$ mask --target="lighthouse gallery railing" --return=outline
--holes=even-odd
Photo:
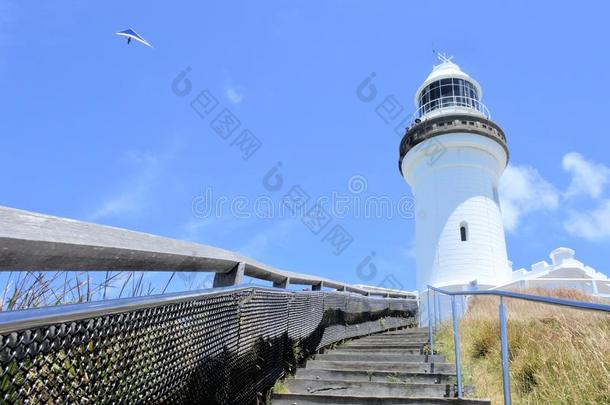
[[[444,114],[448,112],[459,113],[470,112],[474,111],[490,121],[491,117],[491,114],[487,106],[477,99],[464,96],[442,96],[429,101],[419,107],[412,115],[408,123],[408,126],[412,126],[420,119],[429,114],[431,118],[437,115],[435,113]]]

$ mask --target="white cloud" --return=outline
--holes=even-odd
[[[588,197],[596,203],[595,208],[591,209],[586,209],[574,207],[569,210],[567,219],[563,221],[563,228],[572,235],[592,241],[602,240],[610,237],[610,200],[602,198],[606,187],[610,182],[610,168],[602,164],[588,160],[579,153],[572,152],[565,155],[562,162],[563,169],[571,175],[571,182],[564,195],[567,201],[580,197]]]
[[[416,259],[416,246],[415,239],[411,239],[406,247],[401,248],[401,252],[404,257],[410,259]]]
[[[238,104],[241,103],[244,97],[242,93],[237,88],[233,87],[229,87],[226,91],[226,98],[234,104]]]
[[[292,233],[297,223],[294,219],[288,219],[277,222],[271,227],[265,231],[256,234],[244,243],[237,251],[245,256],[252,257],[260,259],[267,249],[280,241],[285,240]]]
[[[235,235],[248,226],[249,223],[243,219],[232,217],[228,215],[219,215],[201,218],[196,216],[191,217],[179,227],[175,238],[203,243],[210,243],[209,240],[211,238],[215,240],[222,239],[234,239]]]
[[[604,165],[595,163],[585,159],[580,153],[572,152],[565,155],[562,162],[563,169],[572,175],[571,183],[564,195],[569,198],[584,195],[588,196],[592,198],[597,198],[601,197],[605,185],[610,184],[610,169]]]
[[[527,166],[519,166],[509,165],[500,181],[499,190],[504,224],[506,229],[510,232],[514,232],[517,228],[522,217],[533,212],[540,211],[553,211],[559,206],[559,194],[554,186],[545,180],[534,168]]]
[[[228,101],[236,105],[241,103],[245,97],[245,88],[234,81],[230,72],[224,72],[224,79],[223,84],[225,96]]]
[[[590,241],[595,241],[608,238],[610,237],[610,200],[602,200],[597,208],[591,211],[571,211],[563,224],[565,229],[572,235],[586,239]]]
[[[500,193],[502,210],[505,227],[509,232],[514,232],[518,227],[522,218],[528,214],[538,211],[553,211],[557,209],[560,201],[564,210],[558,213],[557,220],[561,222],[564,228],[570,235],[586,239],[590,241],[596,241],[610,237],[610,200],[603,198],[605,187],[610,185],[610,167],[588,160],[579,153],[572,152],[566,154],[562,160],[562,167],[570,176],[570,183],[565,191],[560,192],[540,175],[535,169],[527,166],[508,166],[500,182]],[[595,204],[593,209],[583,208],[581,199],[576,197],[586,197]]]
[[[159,174],[164,163],[165,157],[159,157],[146,153],[132,151],[126,154],[125,158],[128,163],[138,168],[132,178],[128,179],[120,188],[120,191],[114,193],[109,197],[101,202],[97,208],[88,216],[88,220],[95,221],[106,218],[124,215],[133,215],[144,208],[148,200],[146,197],[151,188],[158,182]]]
[[[221,217],[201,218],[193,217],[180,226],[180,231],[178,237],[180,239],[192,241],[195,241],[201,237],[201,231],[208,230],[223,221]]]
[[[138,205],[140,193],[135,190],[130,191],[111,198],[103,202],[88,218],[92,221],[97,221],[103,218],[112,217],[122,214],[129,213],[133,213]]]

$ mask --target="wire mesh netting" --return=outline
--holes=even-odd
[[[414,325],[417,315],[416,301],[364,297],[332,292],[292,292],[258,288],[244,288],[222,292],[206,292],[191,298],[148,305],[144,308],[126,309],[107,315],[98,315],[61,323],[38,323],[36,327],[1,333],[0,363],[1,367],[0,385],[1,403],[84,404],[170,403],[175,404],[250,404],[261,400],[274,383],[301,360],[325,346],[341,340],[394,328]]]

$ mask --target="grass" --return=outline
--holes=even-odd
[[[582,404],[610,404],[610,314],[578,310],[505,298],[508,320],[511,389],[513,404]],[[474,385],[476,397],[491,398],[493,404],[503,404],[498,312],[498,297],[476,297],[470,301],[468,314],[460,321],[461,351],[465,384]],[[436,335],[435,349],[446,356],[450,362],[454,360],[453,332],[450,324],[444,323]],[[530,294],[547,295],[582,301],[592,301],[591,297],[574,290],[529,290]]]
[[[289,394],[290,392],[284,380],[281,380],[276,382],[272,389],[272,392],[278,394]]]
[[[3,279],[4,285],[0,287],[0,311],[8,311],[66,304],[99,301],[114,298],[136,297],[150,295],[154,293],[164,293],[174,277],[176,273],[172,273],[164,288],[157,288],[150,283],[144,282],[144,272],[118,271],[104,271],[96,283],[91,273],[78,271],[14,271],[7,274]]]

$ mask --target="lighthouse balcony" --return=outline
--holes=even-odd
[[[410,126],[418,122],[443,115],[460,114],[466,114],[478,116],[488,119],[492,119],[490,113],[487,107],[481,102],[475,98],[463,96],[445,96],[433,99],[422,104],[412,116]]]
[[[466,114],[459,111],[460,105],[450,106],[446,108],[456,108],[455,113],[448,114],[447,110],[443,110],[443,114],[436,116],[427,116],[425,120],[414,123],[411,127],[407,128],[400,145],[399,168],[402,173],[401,163],[406,154],[412,149],[418,145],[430,140],[438,135],[457,133],[471,133],[486,137],[494,140],[502,146],[506,152],[507,157],[509,153],[505,135],[501,128],[487,117],[483,115],[474,115],[471,113]],[[430,146],[432,150],[436,146],[432,144]]]

